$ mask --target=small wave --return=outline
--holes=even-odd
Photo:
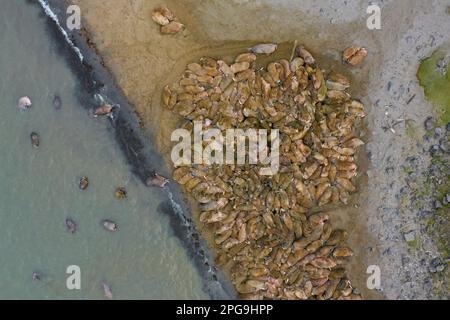
[[[70,38],[68,33],[66,31],[61,25],[57,16],[52,10],[46,0],[38,0],[38,1],[48,17],[49,17],[54,21],[58,28],[62,33],[67,42],[77,55],[81,63],[84,59],[80,49],[76,46]]]

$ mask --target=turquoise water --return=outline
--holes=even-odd
[[[76,99],[77,79],[58,52],[53,39],[48,33],[46,19],[38,5],[31,4],[24,0],[0,0],[0,111],[0,299],[103,299],[101,281],[107,281],[117,299],[193,299],[208,298],[202,287],[202,280],[186,250],[174,235],[169,224],[169,217],[158,211],[158,205],[167,198],[162,190],[147,188],[133,175],[113,137],[113,132],[106,119],[93,119]],[[81,269],[81,290],[67,290],[66,285],[66,267],[77,264]],[[17,99],[26,94],[32,99],[33,107],[24,113],[16,108]],[[119,229],[114,233],[106,231],[99,224],[103,218],[117,222]],[[66,231],[65,220],[69,216],[78,223],[78,231],[73,235]],[[122,201],[114,199],[114,189],[121,186],[128,190],[128,198]],[[80,176],[88,176],[91,184],[86,191],[80,191],[77,184]],[[30,133],[34,131],[40,135],[41,145],[37,150],[31,146]],[[54,110],[52,103],[55,93],[61,96],[63,105],[60,111]],[[42,281],[32,281],[33,270],[43,273]]]

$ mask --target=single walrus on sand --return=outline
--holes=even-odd
[[[146,186],[149,187],[155,186],[156,187],[164,188],[165,186],[169,181],[169,180],[163,177],[156,173],[153,173],[146,181]]]
[[[25,97],[21,97],[18,101],[17,106],[20,110],[26,110],[31,108],[32,104],[31,99],[27,96],[23,96]]]

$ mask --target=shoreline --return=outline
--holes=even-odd
[[[66,59],[69,66],[80,81],[80,89],[77,94],[81,106],[89,110],[95,105],[94,94],[100,94],[111,103],[120,105],[120,111],[110,123],[111,127],[114,131],[115,138],[130,165],[132,173],[138,177],[143,184],[152,173],[157,172],[169,178],[169,172],[162,157],[155,147],[153,133],[146,127],[142,128],[142,122],[135,109],[128,101],[122,91],[116,84],[114,78],[103,62],[102,58],[92,44],[86,31],[82,29],[80,33],[72,33],[62,27],[56,19],[61,20],[66,6],[66,1],[48,0],[48,7],[44,8],[45,1],[39,0],[39,2],[30,2],[40,6],[44,11],[48,20],[48,28],[58,46],[58,49]],[[179,188],[176,184],[171,183],[163,189],[168,199],[158,207],[161,212],[169,216],[174,234],[180,240],[192,259],[204,281],[204,291],[213,299],[236,299],[236,294],[233,287],[219,269],[214,266],[213,254],[209,250],[201,236],[198,241],[193,239],[192,234],[199,234],[190,214],[190,208]]]

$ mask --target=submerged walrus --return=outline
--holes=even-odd
[[[62,101],[59,95],[55,95],[53,102],[53,106],[55,110],[60,110],[62,106]]]
[[[39,135],[35,132],[32,132],[30,136],[31,138],[31,142],[33,147],[38,148],[40,144],[40,139]]]
[[[70,218],[67,218],[65,222],[66,224],[67,229],[70,233],[74,234],[76,232],[77,226],[75,222],[75,221]]]
[[[165,186],[169,181],[169,180],[162,176],[156,173],[153,173],[146,181],[146,186],[149,187],[155,186],[156,187],[164,188]]]

